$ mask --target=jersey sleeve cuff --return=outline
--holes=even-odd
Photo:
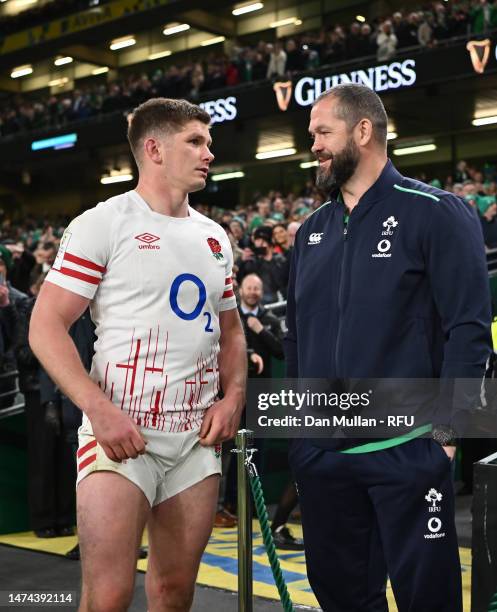
[[[80,281],[64,275],[56,270],[51,269],[48,274],[45,280],[46,282],[50,282],[62,288],[70,291],[76,294],[92,300],[96,292],[97,286],[93,287],[89,286],[83,286]]]
[[[232,297],[227,299],[223,299],[219,304],[219,311],[223,311],[235,309],[237,308],[236,298],[234,296]]]

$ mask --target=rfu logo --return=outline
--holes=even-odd
[[[320,243],[324,234],[324,232],[322,233],[314,233],[310,234],[309,238],[308,245],[315,245]]]
[[[442,499],[442,494],[432,487],[426,495],[425,494],[425,499],[427,502],[431,502],[432,505],[429,508],[429,512],[440,512],[441,510],[440,506],[437,506],[437,502],[440,502]]]
[[[382,232],[382,235],[386,236],[390,236],[394,235],[392,230],[398,226],[398,222],[393,215],[389,217],[383,223],[383,227],[387,228]]]

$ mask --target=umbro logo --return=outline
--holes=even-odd
[[[135,238],[143,244],[139,244],[139,249],[160,250],[160,246],[152,243],[154,243],[161,239],[159,237],[147,232],[135,236]]]
[[[325,233],[311,233],[309,237],[308,245],[315,245],[320,243],[324,234]]]

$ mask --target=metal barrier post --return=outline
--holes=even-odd
[[[238,432],[236,438],[237,468],[237,499],[238,521],[238,612],[252,612],[253,608],[252,561],[252,510],[250,496],[250,490],[247,472],[245,464],[246,456],[246,450],[253,445],[253,431],[243,429]]]

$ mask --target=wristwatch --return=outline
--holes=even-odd
[[[442,446],[456,446],[457,442],[457,434],[450,426],[446,425],[435,425],[432,429],[432,436],[433,440]]]

